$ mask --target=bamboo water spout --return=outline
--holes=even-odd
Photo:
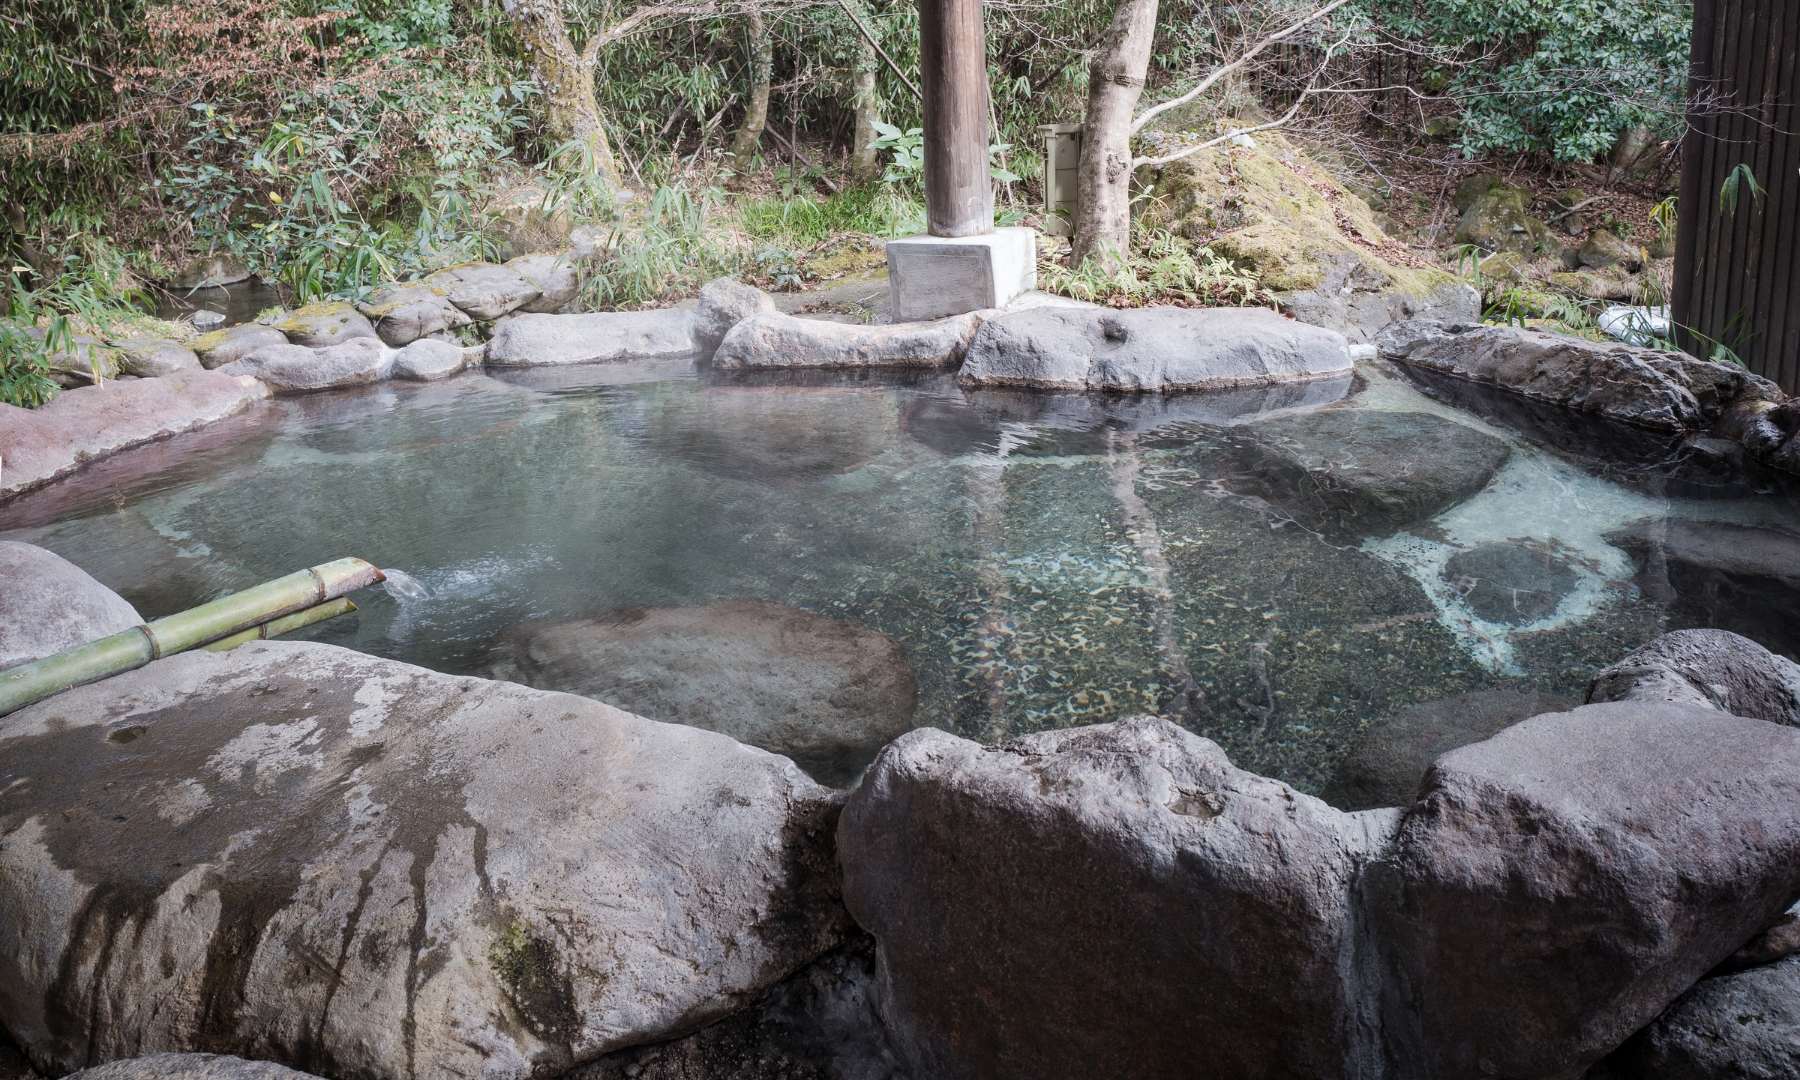
[[[356,608],[343,595],[384,580],[384,572],[362,559],[346,558],[303,570],[199,606],[0,673],[0,716],[72,687],[136,668],[162,657],[214,642],[222,648],[263,637],[271,637]]]

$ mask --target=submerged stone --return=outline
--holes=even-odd
[[[1666,518],[1642,521],[1607,535],[1606,539],[1632,555],[1641,569],[1635,581],[1646,597],[1667,605],[1668,626],[1680,628],[1714,628],[1731,631],[1789,658],[1800,657],[1800,536],[1779,530],[1725,523]]]
[[[884,745],[910,729],[919,688],[904,650],[884,633],[764,600],[741,599],[692,608],[628,608],[590,618],[525,624],[512,632],[502,676],[536,687],[580,694],[656,720],[704,728],[791,758],[819,782],[847,787]]]
[[[134,607],[74,564],[43,548],[12,541],[0,541],[0,671],[95,641],[138,625],[144,621]]]
[[[637,407],[639,436],[666,453],[717,475],[752,481],[808,480],[854,471],[894,446],[899,436],[898,410],[891,394],[881,391],[846,393],[825,388],[714,386],[674,386],[664,393],[643,395]]]
[[[1553,556],[1515,543],[1490,543],[1451,555],[1442,574],[1472,613],[1489,622],[1519,624],[1529,623],[1551,615],[1578,581],[1573,569]]]

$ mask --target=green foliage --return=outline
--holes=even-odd
[[[1658,227],[1660,237],[1667,239],[1674,235],[1677,229],[1679,206],[1679,196],[1674,194],[1655,205],[1649,213],[1649,221]]]
[[[855,186],[827,198],[805,195],[787,199],[759,198],[739,200],[736,213],[746,233],[755,240],[773,242],[796,248],[808,247],[848,233],[882,237],[908,235],[922,230],[923,206],[916,199],[890,185]]]
[[[1734,216],[1738,207],[1740,186],[1747,187],[1751,195],[1753,202],[1760,201],[1767,193],[1757,180],[1748,163],[1741,163],[1731,170],[1722,185],[1720,195],[1720,214],[1728,216]]]
[[[1102,260],[1091,257],[1072,268],[1055,259],[1039,263],[1040,288],[1046,291],[1118,307],[1160,302],[1180,302],[1187,306],[1248,306],[1272,303],[1255,274],[1235,267],[1230,261],[1206,247],[1196,248],[1164,229],[1146,230],[1135,229],[1131,251],[1116,256],[1114,269],[1106,269]]]
[[[140,295],[127,285],[122,258],[105,242],[85,233],[80,233],[46,251],[52,277],[42,280],[22,266],[11,266],[0,284],[6,300],[0,314],[0,402],[25,407],[37,407],[47,402],[58,390],[49,377],[54,358],[77,353],[76,333],[106,334],[143,321]],[[93,347],[89,354],[94,382],[102,378]]]
[[[630,203],[622,206],[603,245],[600,261],[586,273],[573,310],[604,310],[636,307],[691,293],[699,284],[720,274],[731,273],[741,264],[741,257],[708,225],[724,193],[713,187],[695,192],[682,184],[661,186],[646,204],[635,208]]]

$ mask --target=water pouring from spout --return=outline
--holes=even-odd
[[[391,569],[383,569],[385,575],[384,588],[388,594],[403,604],[429,599],[431,594],[424,585],[405,572]]]

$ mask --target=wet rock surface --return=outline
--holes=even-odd
[[[130,604],[74,564],[49,551],[26,543],[0,541],[0,671],[128,630],[144,621]]]
[[[1433,762],[1447,752],[1491,737],[1500,731],[1530,717],[1573,709],[1578,702],[1533,691],[1500,690],[1475,692],[1411,706],[1365,732],[1336,771],[1320,797],[1333,806],[1348,811],[1411,806]]]
[[[251,376],[266,384],[276,393],[306,392],[363,385],[380,380],[384,368],[385,348],[377,338],[370,336],[323,348],[310,348],[299,345],[280,345],[266,346],[218,370],[225,374]]]
[[[1800,891],[1800,731],[1760,721],[1654,702],[1597,704],[1534,718],[1438,758],[1401,829],[1388,901],[1374,903],[1389,945],[1393,976],[1387,1025],[1391,1053],[1419,1076],[1525,1076],[1571,1080],[1659,1014],[1669,1003],[1784,911]]]
[[[575,296],[578,290],[578,280],[573,262],[567,257],[549,254],[530,254],[509,260],[504,265],[540,291],[537,297],[519,306],[516,311],[535,313],[553,313],[561,311]]]
[[[195,353],[178,342],[154,338],[134,338],[114,344],[121,358],[123,372],[142,378],[162,377],[183,370],[199,368],[201,363]]]
[[[841,943],[847,930],[830,849],[839,800],[783,760],[697,728],[653,723],[584,698],[435,673],[324,645],[259,641],[227,653],[189,652],[47,700],[0,720],[0,935],[0,1014],[36,1060],[61,1069],[162,1050],[238,1051],[331,1076],[553,1075],[612,1050],[700,1028]]]
[[[357,310],[369,319],[383,342],[391,346],[400,347],[422,338],[470,324],[471,318],[449,301],[446,289],[420,283],[380,286],[357,304]]]
[[[268,1061],[254,1061],[226,1055],[162,1053],[107,1063],[69,1074],[68,1080],[313,1080],[313,1074],[299,1072]]]
[[[937,1077],[1193,1077],[1198,1052],[1216,1076],[1351,1076],[1370,1051],[1357,997],[1345,991],[1358,980],[1350,891],[1362,861],[1381,852],[1397,814],[1343,814],[1285,785],[1232,768],[1219,747],[1166,721],[1146,717],[1106,725],[1037,734],[989,748],[928,728],[910,733],[885,749],[847,806],[838,832],[847,905],[879,942],[879,984],[896,1051],[911,1075]]]
[[[650,360],[691,357],[698,351],[694,336],[694,312],[669,308],[651,311],[574,314],[520,314],[499,323],[486,351],[487,363],[501,365],[566,364],[629,359]]]
[[[290,344],[287,336],[275,328],[252,323],[246,323],[202,335],[187,343],[199,355],[203,368],[214,369],[242,358],[265,346]]]
[[[1800,727],[1800,666],[1735,633],[1709,629],[1676,631],[1660,637],[1596,674],[1588,690],[1588,702],[1627,701],[1665,702],[1717,710],[1739,716]]]
[[[1507,444],[1471,427],[1427,413],[1368,410],[1329,410],[1303,416],[1279,417],[1245,425],[1238,435],[1238,455],[1247,480],[1306,529],[1348,536],[1380,536],[1438,513],[1482,490],[1511,456]]]
[[[1252,385],[1300,380],[1350,372],[1348,344],[1340,334],[1287,319],[1264,309],[1203,309],[1157,308],[1124,310],[1039,307],[988,319],[976,333],[958,379],[967,384],[1146,391]]]
[[[424,284],[442,290],[450,302],[475,321],[492,321],[538,299],[542,291],[514,269],[489,263],[472,263],[435,272],[424,279]]]
[[[1497,623],[1525,624],[1550,616],[1578,581],[1574,570],[1553,555],[1515,543],[1490,543],[1456,553],[1447,560],[1442,574],[1464,603],[1478,618]]]
[[[1699,522],[1670,518],[1643,521],[1607,535],[1607,540],[1631,554],[1640,568],[1636,581],[1646,597],[1667,604],[1667,623],[1678,628],[1714,628],[1731,631],[1789,658],[1800,657],[1800,536],[1777,530],[1725,523]]]
[[[1590,1073],[1590,1080],[1785,1080],[1800,1074],[1800,956],[1723,977],[1705,979]]]
[[[730,278],[719,278],[707,283],[701,288],[694,326],[694,334],[698,348],[703,355],[710,356],[715,353],[729,331],[741,322],[759,314],[775,310],[773,298],[758,289]]]
[[[507,649],[508,660],[496,674],[539,688],[583,695],[655,720],[704,728],[790,758],[821,783],[847,787],[886,743],[910,730],[919,687],[903,649],[887,636],[852,622],[836,620],[768,601],[744,599],[691,608],[629,608],[584,619],[527,623],[513,631]]]

